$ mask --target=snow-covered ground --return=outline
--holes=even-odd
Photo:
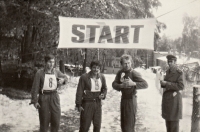
[[[162,97],[155,85],[155,75],[149,70],[139,69],[135,69],[140,72],[149,85],[148,89],[138,90],[137,96],[138,104],[137,118],[136,127],[137,132],[166,132],[165,123],[161,116],[161,103]],[[3,95],[0,95],[0,132],[37,132],[39,128],[39,122],[37,110],[32,106],[34,105],[29,105],[30,100],[12,100],[7,97]],[[102,123],[101,132],[121,132],[120,123],[120,103],[121,93],[114,90],[111,85],[113,80],[114,80],[115,76],[114,74],[105,74],[106,79],[108,88],[108,92],[106,100],[103,101],[102,112]],[[73,131],[78,132],[79,124],[79,113],[75,111],[75,98],[76,88],[72,86],[68,86],[68,87],[61,90],[60,96],[62,113],[61,122],[61,127],[60,132],[71,132]],[[183,101],[183,118],[180,123],[180,132],[189,132],[191,125],[192,103],[192,99],[184,98]],[[92,126],[91,124],[90,132],[92,132]]]

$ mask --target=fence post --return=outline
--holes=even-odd
[[[194,85],[193,88],[193,106],[192,115],[192,119],[191,132],[200,132],[200,85]]]

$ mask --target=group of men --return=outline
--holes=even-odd
[[[40,127],[40,132],[47,132],[50,124],[51,132],[58,132],[59,128],[61,113],[60,104],[60,100],[57,91],[58,86],[68,82],[67,76],[54,68],[55,59],[53,55],[47,55],[45,58],[45,68],[37,71],[34,80],[32,90],[32,98],[31,103],[37,108],[39,113]],[[100,73],[100,69],[101,65],[99,61],[92,61],[90,65],[91,71],[82,75],[79,80],[76,94],[76,98],[75,102],[77,110],[81,113],[80,116],[80,127],[79,132],[88,132],[92,121],[93,123],[93,132],[100,132],[101,127],[102,111],[102,107],[101,100],[104,100],[106,98],[107,90],[106,79],[104,75]],[[121,112],[121,128],[122,132],[134,132],[135,128],[137,105],[137,98],[136,94],[138,89],[144,89],[148,87],[147,83],[142,77],[139,73],[132,68],[133,61],[130,55],[125,54],[121,56],[120,62],[122,67],[118,72],[111,86],[116,90],[122,92],[120,108]],[[183,89],[183,80],[182,71],[176,67],[176,57],[172,55],[167,56],[169,66],[170,68],[166,71],[166,75],[165,79],[160,81],[161,87],[166,89],[163,95],[162,106],[162,117],[166,120],[166,124],[167,132],[179,132],[179,121],[182,117],[182,99],[181,95],[179,91]]]

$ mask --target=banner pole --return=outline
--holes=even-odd
[[[99,48],[97,49],[98,53],[98,61],[99,59]]]

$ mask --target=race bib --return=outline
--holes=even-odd
[[[53,74],[45,74],[44,85],[43,86],[43,90],[55,90],[57,87],[57,83],[56,76]]]
[[[101,90],[102,84],[100,78],[98,79],[92,79],[91,77],[91,92],[100,92]]]

